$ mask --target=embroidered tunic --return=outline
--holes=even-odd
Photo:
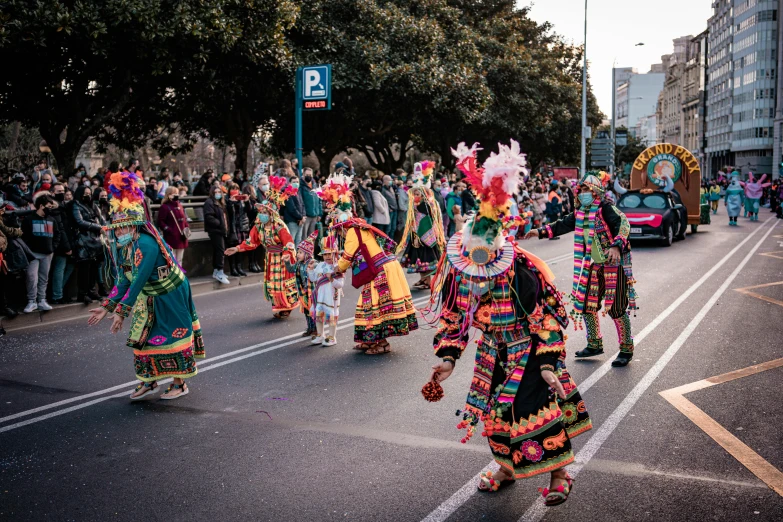
[[[243,252],[253,250],[263,244],[266,252],[264,279],[264,298],[272,303],[272,309],[274,313],[289,312],[299,304],[299,298],[295,273],[291,272],[284,262],[282,257],[295,256],[295,251],[287,245],[293,244],[293,239],[284,223],[278,219],[274,220],[269,230],[257,219],[251,231],[248,239],[237,246],[238,250]]]
[[[410,197],[406,225],[403,235],[403,241],[397,249],[397,254],[400,258],[401,265],[406,268],[409,273],[429,273],[434,271],[445,246],[446,240],[443,232],[442,219],[439,206],[429,189],[417,189],[423,191],[425,195],[419,204],[415,205],[414,199]]]
[[[359,220],[355,220],[338,226],[347,227],[343,253],[338,262],[339,271],[344,272],[353,266],[358,267],[361,263],[359,239],[360,234],[371,258],[368,262],[373,262],[379,271],[373,282],[363,285],[356,307],[354,337],[355,342],[372,344],[393,336],[403,336],[418,328],[416,313],[407,281],[399,262],[392,253],[393,241],[376,229]]]
[[[311,313],[314,318],[324,318],[327,320],[336,320],[339,316],[339,309],[344,281],[344,276],[334,277],[330,281],[329,276],[334,274],[335,266],[322,261],[312,270],[308,270],[308,278],[314,284],[313,297],[313,303],[311,307]]]
[[[468,343],[471,326],[481,332],[476,351],[474,373],[463,414],[464,423],[471,428],[480,420],[496,462],[517,480],[561,468],[574,460],[570,438],[591,429],[592,425],[584,403],[565,365],[565,340],[562,330],[568,325],[568,318],[559,294],[539,269],[544,264],[507,241],[503,255],[514,255],[500,274],[487,278],[477,277],[458,268],[449,260],[440,288],[441,307],[439,325],[433,344],[437,356],[460,358]],[[561,402],[540,375],[543,365],[553,370],[565,389],[567,398]],[[450,242],[459,242],[460,232]]]
[[[118,259],[119,271],[115,285],[108,297],[100,306],[125,318],[132,314],[130,330],[127,345],[133,349],[136,378],[144,382],[150,382],[169,377],[178,378],[192,378],[197,372],[196,359],[206,357],[198,316],[192,298],[189,282],[172,257],[166,246],[158,242],[149,234],[142,232],[132,249],[134,259]]]

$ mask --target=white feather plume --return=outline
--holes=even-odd
[[[462,161],[466,158],[474,155],[478,151],[483,149],[479,147],[479,143],[474,143],[469,149],[464,142],[460,142],[456,149],[451,148],[452,155],[456,157],[458,163]]]
[[[527,174],[526,164],[526,155],[520,152],[520,147],[518,142],[512,139],[510,146],[499,143],[499,153],[493,152],[483,165],[483,186],[488,188],[491,184],[493,179],[497,177],[503,177],[503,187],[505,192],[509,194],[514,194],[518,192],[519,185],[522,183],[522,174]]]

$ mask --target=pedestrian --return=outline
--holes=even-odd
[[[202,174],[193,191],[193,196],[210,196],[210,188],[215,178],[214,172],[210,168]]]
[[[393,241],[379,230],[360,219],[353,218],[351,211],[352,194],[349,189],[350,178],[340,174],[333,174],[319,193],[328,208],[332,225],[344,241],[344,251],[337,263],[336,277],[352,268],[352,285],[361,290],[355,310],[354,325],[354,341],[358,343],[354,348],[370,355],[388,353],[390,348],[387,337],[407,335],[418,328],[415,310],[405,275],[393,252]]]
[[[716,180],[711,180],[709,184],[709,200],[713,215],[716,215],[718,210],[718,204],[721,199],[721,187],[714,181]]]
[[[429,288],[431,275],[434,271],[441,256],[445,249],[446,241],[444,233],[440,208],[431,189],[431,177],[434,170],[434,162],[426,161],[414,164],[414,170],[410,180],[413,184],[413,188],[408,191],[409,201],[407,212],[406,225],[403,233],[402,240],[397,248],[396,253],[402,267],[407,269],[408,273],[418,273],[420,277],[419,281],[413,285],[414,289],[424,290]]]
[[[207,233],[210,240],[213,252],[212,265],[213,263],[213,272],[212,277],[222,284],[230,284],[228,277],[224,273],[224,259],[225,243],[228,232],[226,215],[222,189],[217,185],[212,185],[210,189],[210,195],[204,204],[204,229]]]
[[[297,246],[296,253],[296,263],[292,263],[288,257],[284,257],[284,262],[288,270],[295,274],[300,310],[305,317],[307,326],[301,337],[310,337],[312,341],[319,335],[316,326],[316,321],[313,312],[314,282],[310,280],[308,273],[309,264],[313,259],[313,255],[315,247],[315,242],[318,236],[318,231],[314,230],[308,238],[303,241]]]
[[[157,204],[159,201],[158,192],[159,194],[159,185],[155,177],[150,176],[146,181],[144,191],[145,195],[153,204]]]
[[[297,257],[292,235],[280,216],[279,209],[284,206],[287,200],[297,194],[298,190],[291,186],[286,178],[270,176],[267,198],[257,206],[258,216],[247,240],[225,251],[225,255],[230,256],[240,252],[253,251],[263,244],[266,252],[264,279],[264,298],[272,303],[273,317],[277,319],[287,318],[300,301],[296,286],[296,276],[287,267],[284,261],[286,257],[292,262]]]
[[[469,343],[471,326],[480,331],[473,378],[464,408],[456,413],[462,417],[456,427],[467,430],[463,443],[471,438],[480,422],[484,422],[483,431],[499,470],[481,472],[477,486],[479,491],[492,494],[520,479],[550,473],[550,486],[541,490],[546,507],[561,504],[569,498],[574,482],[564,467],[575,460],[571,439],[591,429],[592,424],[584,403],[566,367],[565,333],[569,320],[560,294],[554,285],[552,272],[543,261],[516,246],[503,230],[503,219],[508,218],[506,202],[514,197],[525,161],[514,141],[510,147],[501,145],[500,154],[487,160],[480,171],[475,168],[476,147],[469,149],[462,143],[456,148],[457,164],[477,184],[473,186],[480,203],[479,209],[464,228],[451,238],[448,249],[457,255],[447,254],[436,278],[440,295],[439,326],[433,341],[436,356],[442,361],[433,366],[429,384],[422,391],[429,400],[439,400],[429,393],[450,376]],[[492,271],[488,272],[484,262],[492,258]]]
[[[371,178],[366,177],[357,184],[358,192],[361,196],[361,200],[363,207],[364,218],[367,223],[371,225],[373,224],[373,216],[375,211],[373,198],[371,191]]]
[[[305,209],[303,200],[299,190],[300,188],[300,181],[298,177],[294,175],[287,179],[292,191],[292,196],[288,197],[283,208],[283,219],[294,241],[294,244],[301,242],[302,233],[302,229],[305,222]]]
[[[321,201],[316,192],[316,184],[313,175],[313,170],[307,166],[303,171],[302,182],[299,191],[304,205],[305,217],[305,221],[301,233],[301,238],[308,238],[316,229],[316,225],[323,215],[323,210]]]
[[[390,216],[388,207],[388,203],[380,191],[381,186],[377,181],[372,183],[370,192],[372,198],[374,211],[372,218],[372,223],[380,230],[389,236]]]
[[[731,175],[731,182],[725,190],[725,205],[727,210],[727,214],[729,218],[729,226],[737,226],[737,219],[741,210],[745,193],[742,183],[739,179],[739,172],[733,171]]]
[[[95,290],[98,277],[99,266],[98,260],[102,254],[103,247],[100,241],[102,226],[92,203],[92,188],[83,185],[76,190],[71,208],[71,218],[72,234],[71,238],[72,256],[76,265],[78,289],[78,300],[87,305],[101,298]]]
[[[165,194],[158,213],[156,224],[164,239],[171,249],[175,259],[181,267],[185,250],[188,246],[188,239],[191,233],[185,212],[179,200],[179,189],[175,186],[170,186],[167,190]]]
[[[380,190],[381,194],[386,201],[389,214],[389,223],[386,227],[385,232],[388,236],[393,238],[396,231],[399,211],[398,202],[396,191],[391,176],[385,174],[382,179],[382,186]]]
[[[16,216],[12,214],[6,214],[6,211],[11,209],[5,200],[2,192],[0,192],[0,265],[3,269],[0,269],[0,314],[9,319],[15,318],[19,314],[11,305],[9,276],[24,270],[30,265],[26,253],[30,250],[22,240],[23,232]]]
[[[446,195],[445,200],[449,222],[446,235],[450,238],[455,232],[461,230],[461,224],[456,223],[456,214],[454,210],[455,205],[460,212],[461,215],[461,210],[462,200],[460,196],[462,190],[462,186],[460,182],[452,184],[452,190]],[[464,218],[461,216],[462,222],[460,223],[464,224]]]
[[[625,367],[633,357],[634,346],[628,309],[636,310],[636,296],[631,261],[631,249],[629,241],[630,225],[625,215],[603,197],[608,187],[609,174],[602,173],[588,173],[580,182],[579,206],[578,210],[553,223],[529,232],[524,239],[535,237],[542,239],[574,232],[574,273],[572,291],[573,314],[577,321],[584,319],[588,347],[575,353],[576,357],[593,357],[604,352],[599,320],[597,314],[603,304],[616,325],[620,347],[620,352],[612,363],[614,367]]]
[[[65,202],[66,188],[62,183],[55,183],[53,187],[53,197],[57,203],[57,207],[51,210],[51,216],[55,222],[55,228],[58,232],[59,239],[56,241],[58,245],[53,254],[50,276],[52,283],[52,297],[51,304],[63,304],[67,302],[63,294],[64,287],[74,270],[74,264],[71,257],[72,253],[72,247],[70,241],[70,205]]]
[[[11,183],[7,185],[6,196],[7,200],[11,202],[18,209],[25,209],[30,207],[33,201],[32,194],[29,188],[29,179],[23,174],[17,173],[12,176]]]
[[[398,178],[397,182],[396,193],[398,202],[397,225],[394,235],[389,236],[397,243],[401,240],[407,219],[407,210],[409,206],[409,197],[403,180]]]
[[[157,196],[156,201],[161,201],[165,196],[167,190],[171,183],[170,172],[168,167],[164,167],[161,171],[157,179]]]
[[[247,239],[250,229],[250,223],[247,212],[247,207],[249,204],[249,197],[240,193],[239,185],[233,181],[229,186],[229,194],[226,203],[226,212],[228,227],[226,246],[231,247],[235,247]],[[239,252],[238,254],[228,259],[230,270],[230,275],[236,277],[243,277],[247,275],[242,266],[245,255]]]
[[[24,308],[24,313],[30,313],[37,310],[42,311],[48,311],[53,309],[46,301],[46,293],[52,257],[57,247],[61,231],[55,229],[55,221],[50,214],[57,204],[48,192],[40,193],[34,201],[35,211],[25,217],[22,223],[23,238],[33,257],[29,262],[26,273],[28,305]]]
[[[476,210],[477,206],[475,197],[469,186],[468,188],[465,184],[465,189],[461,192],[460,196],[462,200],[462,204],[461,206],[463,214],[468,214]]]
[[[196,360],[206,356],[199,320],[193,300],[190,285],[171,252],[152,224],[144,206],[144,192],[139,188],[137,177],[128,171],[111,174],[108,182],[112,212],[108,228],[112,246],[109,255],[117,275],[117,280],[107,299],[98,307],[91,310],[88,325],[95,326],[109,313],[114,314],[110,330],[113,334],[120,332],[125,319],[132,314],[130,331],[126,344],[133,349],[136,378],[140,381],[129,398],[133,401],[157,392],[159,380],[172,378],[173,382],[161,397],[165,400],[177,399],[189,394],[189,389],[184,380],[197,374]]]
[[[178,188],[182,187],[186,187],[186,183],[183,181],[182,177],[182,173],[179,171],[175,171],[173,174],[172,179],[170,185]]]
[[[339,310],[344,282],[344,275],[336,271],[335,263],[339,252],[336,235],[326,235],[321,242],[321,254],[324,260],[318,264],[313,258],[308,262],[308,280],[313,283],[312,296],[313,294],[311,313],[315,320],[317,334],[311,341],[312,345],[333,346],[337,344],[336,338],[337,324],[339,317]]]
[[[248,197],[246,209],[249,225],[250,223],[251,228],[256,221],[258,213],[256,206],[258,205],[259,201],[257,196],[259,191],[253,181],[249,181],[242,190],[242,193]],[[263,256],[263,248],[261,248],[249,253],[248,252],[249,264],[249,271],[253,273],[259,273],[263,271],[259,263]]]
[[[433,196],[439,207],[442,221],[444,235],[447,233],[450,220],[447,210],[445,199],[445,195],[443,192],[443,182],[439,179],[432,179],[432,190]],[[447,190],[445,194],[449,194]]]

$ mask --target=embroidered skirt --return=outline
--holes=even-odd
[[[400,261],[401,265],[406,268],[408,273],[428,273],[432,272],[437,268],[437,264],[440,257],[435,247],[428,246],[422,242],[419,242],[419,246],[415,247],[413,245],[414,241],[409,241],[405,251]]]
[[[285,265],[282,258],[282,253],[278,252],[272,252],[267,248],[266,255],[266,260],[264,276],[264,288],[265,300],[272,302],[272,309],[274,313],[283,312],[289,312],[299,305],[299,296],[297,288],[296,277],[294,273],[289,271]]]
[[[205,350],[198,316],[193,302],[189,283],[185,280],[166,294],[153,296],[141,292],[132,310],[130,331],[127,344],[134,351],[134,364],[136,377],[143,382],[151,382],[170,377],[175,378],[188,378],[197,375],[196,359],[205,358]]]
[[[497,463],[517,479],[525,478],[559,469],[574,461],[574,456],[570,439],[591,429],[592,423],[575,383],[565,367],[565,350],[558,360],[556,373],[567,395],[565,401],[558,398],[541,377],[539,358],[535,355],[536,349],[535,343],[531,348],[524,372],[511,407],[503,409],[499,417],[495,415],[497,408],[493,407],[491,416],[484,426],[492,432],[488,437],[490,448]],[[503,385],[506,375],[502,364],[496,364],[493,374],[491,390]],[[498,350],[499,362],[505,362],[505,350]]]
[[[415,309],[408,284],[399,261],[393,260],[382,265],[376,278],[370,283],[363,286],[360,294],[355,313],[355,326],[354,341],[362,343],[374,343],[392,336],[403,336],[418,328]]]

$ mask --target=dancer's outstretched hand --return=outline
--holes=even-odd
[[[448,378],[452,373],[454,368],[454,364],[450,361],[441,361],[441,362],[433,366],[432,367],[431,381],[442,382]]]
[[[238,252],[238,248],[234,247],[229,247],[231,248],[226,249],[224,253],[225,256],[231,256],[237,253]]]
[[[88,325],[91,326],[97,325],[108,313],[104,308],[99,307],[90,310],[90,316],[88,319]]]
[[[122,328],[123,323],[124,319],[123,317],[119,315],[115,315],[111,326],[110,331],[113,334],[115,334],[121,330]]]
[[[541,375],[547,384],[557,392],[558,396],[562,399],[566,399],[567,396],[561,382],[559,380],[553,372],[549,370],[541,370]]]
[[[524,235],[523,239],[526,240],[538,237],[539,234],[537,229],[531,229],[529,232]]]

